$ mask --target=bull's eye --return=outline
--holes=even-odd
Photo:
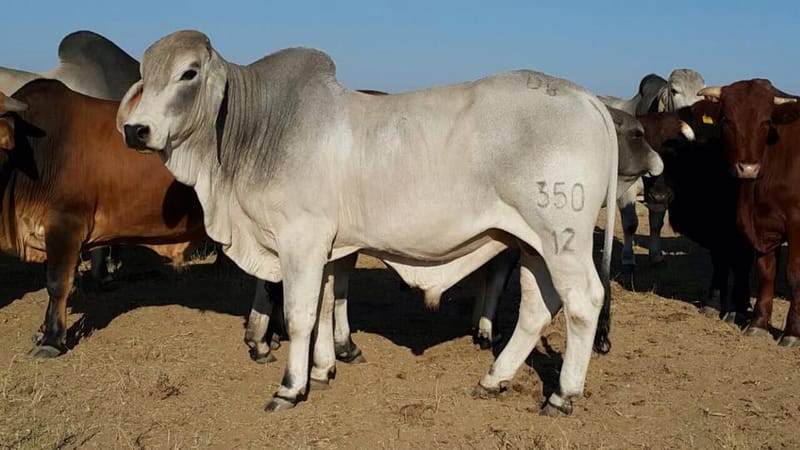
[[[180,81],[189,81],[195,78],[197,74],[196,70],[191,69],[186,71],[181,75]]]
[[[640,130],[634,130],[631,134],[633,138],[639,139],[644,137],[644,133]]]
[[[671,90],[670,91],[673,96],[678,94],[678,92],[675,88],[671,88]]]

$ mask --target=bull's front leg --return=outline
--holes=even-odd
[[[661,266],[665,263],[661,241],[661,233],[664,223],[666,212],[666,207],[662,205],[653,204],[655,205],[648,205],[649,225],[650,231],[648,247],[649,245],[649,256],[651,265],[656,266]]]
[[[617,203],[620,213],[623,232],[623,245],[621,261],[624,273],[631,274],[635,271],[636,262],[634,251],[634,239],[636,231],[638,227],[638,217],[636,213],[635,202],[636,194],[634,189],[630,188],[619,198]]]
[[[502,339],[497,322],[497,310],[500,298],[508,283],[511,273],[519,260],[520,252],[518,247],[510,247],[485,264],[478,274],[481,278],[478,283],[475,308],[473,315],[473,341],[478,344],[481,349],[490,349]]]
[[[284,288],[284,306],[287,329],[289,337],[288,362],[281,385],[265,409],[269,411],[278,411],[293,407],[307,396],[309,368],[309,354],[312,334],[317,317],[317,312],[323,280],[328,278],[333,265],[327,263],[329,246],[310,243],[301,239],[284,241],[279,247]],[[299,229],[309,229],[305,227],[295,227]]]
[[[245,342],[249,348],[250,357],[254,361],[261,364],[266,363],[273,362],[277,359],[271,352],[271,338],[268,334],[270,322],[270,318],[274,316],[275,308],[274,304],[276,299],[270,294],[267,284],[264,280],[258,279],[256,285],[254,299],[248,319],[244,339]]]
[[[757,275],[759,287],[759,294],[753,309],[750,322],[743,334],[749,336],[769,336],[770,322],[772,312],[774,293],[774,288],[777,265],[777,259],[776,250],[763,254],[758,255],[756,259]]]
[[[31,353],[35,358],[51,358],[63,354],[66,350],[65,340],[66,330],[66,313],[67,301],[73,287],[76,264],[79,258],[82,239],[86,232],[82,222],[76,217],[53,214],[51,218],[52,222],[45,231],[47,261],[46,278],[46,285],[49,297],[49,301],[43,324],[40,328],[40,332],[36,337],[36,344]]]

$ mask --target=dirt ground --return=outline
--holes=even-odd
[[[745,338],[733,326],[700,316],[695,303],[704,296],[711,267],[705,251],[666,230],[667,268],[650,268],[644,248],[638,248],[639,266],[634,293],[616,281],[613,286],[612,353],[591,359],[585,395],[570,418],[551,419],[537,415],[543,399],[556,385],[566,331],[560,314],[505,393],[496,399],[472,399],[469,393],[493,361],[492,352],[477,350],[470,338],[471,295],[468,288],[458,286],[445,294],[440,311],[426,311],[420,293],[404,287],[400,279],[373,259],[361,258],[351,282],[350,323],[369,363],[356,366],[340,364],[330,390],[311,391],[308,401],[289,411],[269,415],[262,410],[281,380],[287,353],[286,342],[277,352],[278,362],[259,366],[250,360],[242,340],[244,320],[253,294],[253,280],[237,271],[200,263],[178,273],[140,251],[126,250],[116,286],[104,292],[82,290],[71,300],[69,353],[55,360],[37,361],[28,356],[32,335],[42,320],[47,301],[42,265],[25,265],[3,256],[0,264],[0,448],[534,448],[800,448],[800,349],[783,349],[767,338]],[[519,293],[516,275],[502,301],[499,324],[507,337],[514,326]],[[773,324],[782,327],[788,304],[778,299]],[[640,233],[647,229],[646,209],[640,207]]]

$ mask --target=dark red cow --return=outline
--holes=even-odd
[[[76,262],[81,251],[119,243],[146,246],[175,261],[180,260],[189,243],[205,237],[202,209],[193,190],[175,181],[157,155],[145,155],[129,151],[119,138],[115,124],[118,102],[99,100],[73,92],[60,82],[52,80],[37,80],[29,83],[15,93],[12,107],[0,112],[0,250],[19,256],[24,261],[47,262],[47,289],[50,299],[39,341],[34,354],[41,357],[53,357],[64,351],[67,299],[73,285]]]
[[[746,333],[752,335],[768,334],[773,304],[777,252],[782,242],[788,242],[787,277],[792,294],[792,298],[783,333],[779,343],[786,346],[800,346],[800,119],[800,108],[795,99],[777,96],[773,86],[764,80],[739,81],[728,86],[705,88],[700,94],[718,101],[718,110],[713,120],[720,122],[722,147],[732,173],[741,180],[737,211],[737,223],[756,252],[756,262],[759,284],[759,294]]]

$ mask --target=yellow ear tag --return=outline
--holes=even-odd
[[[703,123],[708,124],[714,124],[714,121],[710,116],[704,115],[703,114],[702,119]]]
[[[666,106],[663,100],[664,99],[659,98],[658,107],[658,112],[664,112],[666,108]]]

